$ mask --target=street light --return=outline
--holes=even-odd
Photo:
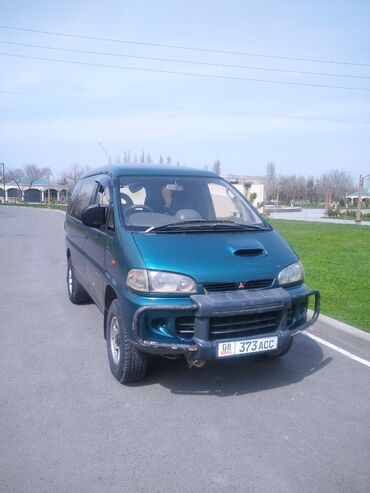
[[[101,148],[106,155],[108,159],[108,164],[111,164],[112,162],[111,156],[108,153],[104,146],[99,142],[96,143],[101,147]]]
[[[368,178],[370,175],[367,175],[363,177],[364,176],[360,175],[359,180],[358,199],[356,216],[355,223],[357,224],[361,224],[361,214],[362,198],[362,194],[364,183],[365,178]]]
[[[6,195],[5,188],[6,183],[5,178],[5,165],[4,163],[0,163],[2,165],[3,171],[3,189],[4,205],[6,201],[5,199]]]

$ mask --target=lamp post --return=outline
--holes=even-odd
[[[2,166],[3,170],[2,175],[3,173],[3,189],[4,205],[6,202],[6,194],[5,187],[6,183],[5,176],[5,165],[4,163],[0,163]]]
[[[48,179],[48,203],[47,207],[50,208],[50,173],[49,171],[47,175]]]
[[[357,209],[355,223],[357,224],[361,224],[361,214],[362,198],[362,194],[364,183],[365,178],[369,177],[370,175],[367,175],[363,177],[361,174],[359,178],[358,198]]]
[[[99,142],[96,143],[101,147],[101,148],[106,155],[108,159],[108,164],[111,164],[112,162],[111,156],[108,153],[104,146]]]

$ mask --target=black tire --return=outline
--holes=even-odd
[[[288,345],[282,348],[275,351],[267,352],[264,355],[265,357],[273,359],[275,358],[279,358],[283,356],[289,352],[292,346],[294,337],[290,337],[290,339]]]
[[[106,331],[107,349],[109,362],[111,371],[114,376],[120,383],[125,384],[137,381],[144,378],[147,370],[147,355],[139,351],[130,343],[118,300],[114,299],[111,304],[108,313]]]
[[[90,300],[89,295],[77,279],[75,275],[73,266],[70,257],[69,257],[67,261],[67,288],[70,301],[74,304],[81,304],[85,303]]]

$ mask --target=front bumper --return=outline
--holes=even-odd
[[[194,295],[190,297],[192,303],[185,305],[174,305],[158,304],[147,306],[143,306],[135,312],[132,325],[133,344],[141,350],[155,354],[170,355],[184,354],[191,361],[216,359],[218,355],[218,345],[225,342],[254,340],[260,337],[278,336],[278,350],[289,346],[290,338],[315,323],[319,315],[320,307],[320,296],[319,291],[309,289],[305,284],[294,289],[275,288],[271,289],[250,291],[222,292],[212,294]],[[156,338],[142,337],[140,332],[141,320],[147,313],[168,313],[172,317],[191,312],[194,316],[194,334],[189,341],[179,340],[162,342]],[[244,333],[242,337],[225,337],[218,339],[211,336],[211,320],[216,320],[220,317],[247,316],[254,316],[273,312],[276,316],[276,326],[269,332],[258,333],[258,329],[249,335]],[[307,306],[309,296],[314,296],[315,301],[314,312],[311,319],[307,320],[306,314],[307,310],[296,324],[288,323],[288,314],[297,303]]]

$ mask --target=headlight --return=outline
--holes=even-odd
[[[138,291],[147,292],[172,293],[195,293],[197,289],[195,281],[190,277],[163,271],[156,271],[141,269],[133,269],[129,271],[127,278],[127,285],[133,289]]]
[[[296,263],[292,264],[281,270],[278,276],[278,281],[280,285],[284,285],[299,282],[304,280],[304,270],[300,261]]]
[[[134,269],[130,270],[127,276],[127,285],[133,289],[139,291],[148,292],[148,278],[147,271],[144,269]]]

